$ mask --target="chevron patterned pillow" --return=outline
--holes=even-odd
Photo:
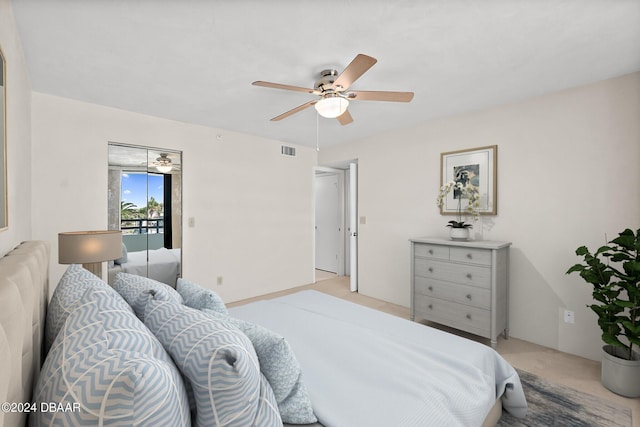
[[[133,311],[114,289],[95,275],[82,267],[81,265],[73,264],[67,268],[54,291],[53,295],[48,307],[45,326],[45,354],[48,352],[56,337],[63,326],[69,314],[82,304],[85,296],[93,292],[99,292],[106,296],[120,301],[122,308],[127,309],[131,312]]]
[[[250,340],[256,352],[260,365],[261,372],[265,376],[273,390],[283,422],[293,424],[309,424],[317,422],[306,387],[303,382],[301,368],[289,344],[284,337],[262,326],[244,320],[226,316],[212,310],[202,309],[204,313],[219,319],[225,319],[239,328]]]
[[[178,292],[169,285],[141,276],[119,272],[116,276],[113,287],[127,302],[131,306],[138,317],[143,321],[145,306],[151,294],[156,295],[156,299],[171,301],[180,304],[184,303],[183,299]]]
[[[179,372],[158,341],[130,310],[123,310],[113,299],[95,294],[86,298],[85,302],[71,313],[57,337],[46,359],[33,396],[34,402],[54,403],[55,409],[39,410],[31,415],[30,427],[59,426],[149,426],[168,425],[182,427],[190,426],[189,408],[183,381]]]
[[[221,319],[215,319],[195,309],[182,305],[150,299],[146,308],[145,323],[165,347],[192,388],[195,401],[196,413],[194,426],[259,427],[283,426],[273,392],[268,382],[260,372],[258,359],[249,339],[232,324]]]

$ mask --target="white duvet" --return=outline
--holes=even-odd
[[[526,412],[526,400],[516,371],[498,354],[488,346],[315,291],[303,291],[288,296],[261,301],[229,309],[232,316],[260,324],[283,335],[288,340],[301,364],[303,379],[309,393],[316,417],[326,427],[453,426],[469,427],[480,426],[497,398],[501,396],[504,409],[521,418]]]

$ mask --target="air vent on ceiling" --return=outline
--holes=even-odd
[[[296,155],[296,151],[295,147],[288,146],[282,145],[281,148],[281,154],[283,155],[295,157]]]

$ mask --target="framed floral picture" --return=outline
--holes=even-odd
[[[464,186],[474,186],[479,194],[479,213],[485,215],[497,215],[497,145],[470,149],[441,153],[441,187],[450,182],[460,183]],[[465,197],[456,191],[451,191],[446,196],[441,207],[441,214],[457,214],[459,209],[459,197]]]

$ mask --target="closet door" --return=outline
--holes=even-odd
[[[169,150],[109,143],[109,229],[122,229],[124,249],[123,257],[110,266],[109,280],[112,284],[116,273],[120,271],[147,277],[175,286],[175,281],[181,274],[182,265],[181,248],[182,215],[181,210],[182,189],[181,184],[181,152]]]

